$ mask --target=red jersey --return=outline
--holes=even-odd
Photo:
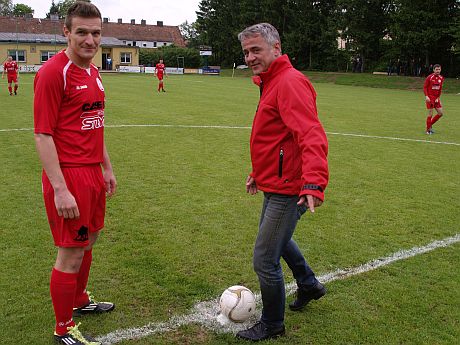
[[[162,74],[160,75],[164,74],[165,68],[166,68],[164,64],[160,63],[159,63],[157,64],[156,65],[156,73],[158,74]]]
[[[72,63],[63,50],[45,63],[36,75],[34,82],[34,132],[51,135],[54,141],[61,166],[69,167],[99,164],[103,162],[103,149],[104,141],[103,137],[104,121],[105,95],[99,72],[96,66],[92,65],[87,69],[83,69]]]
[[[12,62],[6,61],[3,66],[4,71],[7,71],[7,75],[16,75],[18,70],[18,65],[16,61],[10,61]]]
[[[439,98],[441,94],[443,81],[444,81],[444,77],[440,75],[436,75],[435,73],[431,73],[426,79],[424,83],[424,92],[425,96],[427,96],[431,98]]]

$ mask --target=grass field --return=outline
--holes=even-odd
[[[258,292],[257,276],[252,272],[252,247],[256,235],[262,195],[251,197],[244,192],[244,182],[250,167],[248,144],[252,119],[258,101],[258,91],[248,78],[201,76],[169,76],[164,83],[168,93],[156,94],[156,82],[151,75],[103,75],[107,98],[105,124],[106,141],[119,184],[117,195],[108,202],[106,227],[95,249],[89,288],[97,298],[116,302],[117,307],[112,314],[82,319],[82,329],[95,336],[102,336],[115,330],[166,322],[172,317],[187,314],[197,302],[216,298],[229,285],[242,284]],[[353,267],[404,249],[421,246],[459,234],[460,178],[460,95],[446,93],[442,98],[446,116],[435,125],[436,134],[429,137],[424,134],[425,111],[422,91],[359,87],[315,82],[320,117],[328,134],[330,149],[329,160],[331,177],[324,204],[314,215],[306,214],[298,226],[294,237],[318,276],[342,268]],[[460,242],[379,269],[327,284],[329,292],[325,298],[312,303],[301,313],[286,311],[287,336],[271,344],[458,344],[460,337]],[[0,287],[0,344],[51,344],[54,322],[48,284],[56,253],[46,219],[41,193],[40,166],[33,143],[32,75],[22,75],[19,96],[8,96],[4,79],[0,85],[0,234],[1,264]],[[232,336],[194,323],[136,340],[125,340],[120,344],[244,344]],[[286,283],[293,279],[286,271]],[[388,138],[412,139],[403,141]]]

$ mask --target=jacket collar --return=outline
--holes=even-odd
[[[293,67],[289,59],[288,55],[285,54],[275,59],[270,65],[267,71],[260,73],[260,77],[263,83],[266,83],[273,78],[282,71]]]

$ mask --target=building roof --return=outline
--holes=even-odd
[[[156,25],[139,24],[104,22],[102,26],[102,36],[111,37],[121,40],[159,42],[167,42],[173,43],[177,46],[185,47],[185,43],[178,26]],[[16,17],[10,17],[0,16],[0,32],[8,33],[14,33],[47,34],[53,35],[58,34],[62,35],[62,28],[64,24],[64,20],[55,21],[47,19]]]
[[[57,35],[51,34],[20,33],[6,32],[0,32],[0,42],[38,43],[67,44],[67,40],[65,36],[58,34]],[[110,46],[127,46],[121,41],[116,38],[112,37],[104,37],[103,35],[101,42],[101,46],[107,47]]]

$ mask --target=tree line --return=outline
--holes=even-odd
[[[213,64],[229,65],[244,63],[240,44],[237,39],[237,34],[247,26],[260,22],[270,22],[280,31],[283,52],[288,54],[299,69],[338,71],[352,70],[352,65],[357,59],[360,63],[360,71],[386,71],[391,64],[401,63],[406,66],[413,65],[425,67],[437,62],[443,65],[443,75],[456,76],[460,74],[460,0],[262,0],[200,0],[196,23],[183,23],[181,29],[192,48],[201,45],[213,46]],[[339,43],[343,44],[339,50]]]

